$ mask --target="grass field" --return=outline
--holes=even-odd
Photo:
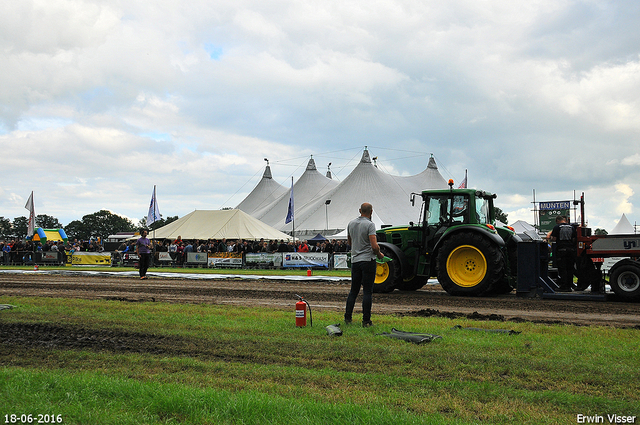
[[[37,324],[57,329],[85,346],[66,346],[64,337],[37,344],[0,344],[0,423],[31,416],[59,420],[66,424],[368,424],[578,424],[578,415],[601,416],[607,424],[607,415],[639,416],[640,410],[640,330],[599,327],[584,327],[387,316],[373,316],[376,326],[369,328],[343,324],[344,336],[330,338],[323,326],[340,322],[339,312],[314,311],[314,327],[295,328],[294,311],[262,308],[63,299],[0,297],[0,304],[13,304],[16,308],[0,311],[0,324],[6,327]],[[378,335],[393,328],[438,334],[443,338],[419,346]],[[513,335],[457,329],[453,326],[512,329],[522,333]]]

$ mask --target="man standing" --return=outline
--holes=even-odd
[[[142,235],[136,242],[136,253],[139,258],[139,271],[140,279],[147,279],[146,274],[150,263],[151,253],[151,241],[147,237],[148,231],[143,229],[140,234]]]
[[[377,242],[375,225],[371,220],[373,209],[371,204],[363,202],[359,211],[361,215],[349,223],[347,227],[347,240],[351,248],[351,288],[346,302],[345,323],[350,323],[357,296],[362,285],[363,291],[363,298],[362,303],[363,317],[362,326],[367,327],[372,326],[371,317],[372,295],[376,271],[376,257],[381,259],[385,256],[381,252]]]
[[[571,292],[572,288],[574,271],[574,265],[576,260],[577,242],[577,234],[576,230],[568,221],[567,217],[559,216],[556,219],[556,225],[551,232],[547,235],[549,241],[556,240],[556,266],[558,270],[559,278],[560,282],[558,292]]]

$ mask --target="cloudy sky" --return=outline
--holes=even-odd
[[[640,3],[636,0],[601,1],[341,0],[254,1],[23,0],[1,2],[0,22],[0,215],[11,219],[29,214],[24,205],[33,189],[36,213],[54,216],[64,224],[103,209],[137,220],[146,215],[153,187],[157,185],[159,209],[164,216],[184,215],[194,210],[236,206],[258,183],[268,157],[275,179],[286,186],[301,175],[311,154],[323,174],[329,162],[335,178],[343,180],[357,163],[366,145],[383,171],[404,176],[422,171],[433,153],[443,177],[460,181],[468,168],[470,186],[498,193],[497,203],[511,219],[533,221],[532,203],[534,190],[538,201],[566,200],[585,191],[589,225],[611,230],[624,212],[633,224],[640,216],[640,82]]]

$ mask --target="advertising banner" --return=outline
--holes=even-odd
[[[283,260],[282,259],[284,254],[276,252],[274,253],[249,253],[245,254],[245,265],[250,268],[278,267],[282,267]]]
[[[56,251],[44,251],[46,252],[42,252],[42,261],[49,262],[59,262],[60,260],[60,252]]]
[[[557,216],[561,215],[570,217],[571,201],[554,201],[550,202],[539,202],[539,215],[540,231],[546,233],[550,232],[556,224],[555,220]]]
[[[195,252],[189,252],[187,253],[186,262],[189,264],[208,265],[208,255],[205,251],[205,253]]]
[[[208,256],[208,263],[209,267],[228,268],[240,268],[243,266],[242,253],[209,253]]]
[[[169,252],[159,252],[158,255],[158,261],[163,262],[170,262],[174,261]]]
[[[293,253],[283,253],[283,267],[301,267],[305,268],[312,267],[320,267],[329,268],[329,253],[301,253],[295,252]]]
[[[348,269],[351,267],[349,266],[350,260],[350,253],[334,253],[333,256],[333,268],[336,269]]]
[[[97,253],[99,252],[75,252],[72,256],[72,265],[103,265],[111,266],[111,253],[109,252]]]

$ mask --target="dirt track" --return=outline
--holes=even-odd
[[[119,300],[131,302],[145,302],[202,303],[265,306],[292,310],[297,299],[295,293],[304,296],[314,309],[328,309],[342,312],[349,287],[347,280],[340,283],[321,281],[227,280],[200,280],[152,277],[144,282],[132,276],[90,276],[58,274],[30,273],[16,274],[0,274],[0,296],[29,296]],[[468,317],[483,320],[503,320],[640,328],[640,303],[629,303],[608,301],[558,300],[516,297],[514,293],[497,297],[451,297],[437,285],[431,285],[414,292],[395,292],[388,294],[374,294],[373,314],[391,314],[456,317]]]

